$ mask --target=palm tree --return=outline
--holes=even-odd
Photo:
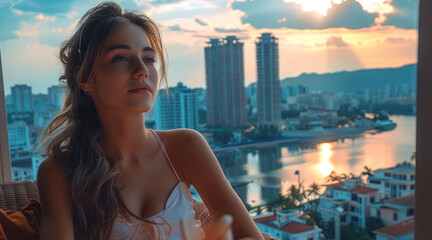
[[[355,175],[354,173],[350,173],[350,177],[348,178],[353,179],[357,179],[361,177],[363,175]]]
[[[327,176],[325,177],[325,181],[328,182],[338,181],[339,179],[339,178],[336,172],[335,171],[331,171],[331,173]]]
[[[309,189],[307,191],[307,195],[309,198],[312,194],[315,198],[314,198],[315,200],[317,195],[319,198],[319,191],[321,187],[317,184],[314,181],[309,187]]]
[[[305,197],[305,195],[300,189],[296,187],[293,183],[289,189],[289,195],[291,199],[292,199],[296,206],[300,206]]]
[[[364,170],[361,174],[362,176],[366,176],[369,177],[374,175],[374,173],[371,168],[370,168],[366,166],[364,166]]]
[[[259,206],[254,209],[254,212],[258,215],[260,215],[265,209],[266,208],[262,205]]]
[[[416,151],[415,151],[411,154],[410,159],[410,161],[415,163],[416,157]]]

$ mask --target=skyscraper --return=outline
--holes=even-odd
[[[14,107],[14,112],[31,112],[32,110],[32,91],[30,86],[23,84],[21,85],[15,85],[11,87],[11,93],[13,101]]]
[[[56,110],[60,110],[62,106],[65,94],[65,90],[62,86],[56,85],[55,85],[48,88],[48,96],[50,105]]]
[[[198,129],[198,114],[197,95],[194,90],[190,89],[185,86],[180,82],[177,87],[173,88],[169,88],[169,92],[167,96],[165,90],[160,90],[154,106],[155,129],[162,130],[172,129],[179,128],[185,128]]]
[[[244,66],[243,43],[239,39],[234,36],[228,36],[224,39],[212,39],[208,42],[209,46],[205,47],[206,80],[208,101],[207,106],[207,122],[209,126],[222,126],[234,128],[241,127],[247,124],[244,82]]]
[[[258,108],[257,113],[257,121],[260,128],[275,128],[279,127],[281,120],[281,115],[280,96],[281,92],[280,88],[279,71],[278,39],[270,33],[263,33],[258,39],[256,43],[257,73],[257,104]]]

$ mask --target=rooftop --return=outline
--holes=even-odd
[[[384,171],[401,172],[408,173],[415,172],[415,168],[414,166],[404,165],[398,165],[400,166],[390,167],[392,168],[378,169],[374,171]]]
[[[286,224],[281,227],[277,226],[274,222],[276,219],[276,215],[273,214],[254,218],[255,223],[260,223],[265,225],[276,229],[280,229],[286,232],[293,234],[294,234],[308,231],[316,229],[313,227],[302,223],[294,222],[290,222]]]
[[[378,191],[378,189],[362,186],[358,186],[351,190],[351,193],[364,194],[368,194],[373,193]]]
[[[383,234],[396,237],[397,236],[408,234],[412,232],[414,232],[414,217],[412,217],[405,220],[391,225],[385,226],[374,231],[374,233],[381,234]]]
[[[385,203],[394,204],[398,205],[407,206],[413,208],[414,208],[415,204],[415,196],[414,194],[406,196],[397,198],[384,200]]]

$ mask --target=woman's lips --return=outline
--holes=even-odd
[[[132,89],[134,90],[130,90],[127,92],[138,93],[149,93],[151,92],[147,89]]]

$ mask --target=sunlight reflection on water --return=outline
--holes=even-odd
[[[261,204],[273,200],[279,193],[286,194],[288,187],[292,184],[298,185],[298,175],[294,175],[295,170],[299,171],[302,184],[306,189],[314,182],[321,184],[325,183],[324,178],[332,171],[339,173],[348,173],[360,174],[365,166],[374,169],[390,167],[407,160],[415,149],[415,116],[393,116],[392,119],[399,124],[397,128],[391,131],[378,133],[369,132],[361,137],[324,143],[304,142],[300,144],[284,144],[269,146],[230,150],[216,154],[227,177],[232,183],[236,191],[242,200],[252,205]]]

